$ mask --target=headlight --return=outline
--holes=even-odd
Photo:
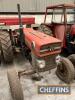
[[[61,56],[60,55],[56,56],[56,60],[55,58],[57,65],[59,64],[61,60]]]
[[[37,61],[37,66],[41,67],[39,68],[44,68],[45,66],[45,60],[37,60],[36,63]]]

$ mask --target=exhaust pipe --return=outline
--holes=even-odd
[[[17,4],[18,13],[19,21],[19,30],[20,34],[19,38],[21,51],[24,56],[25,56],[25,37],[23,31],[23,26],[21,16],[20,8],[20,4]]]

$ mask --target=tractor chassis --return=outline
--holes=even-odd
[[[22,70],[24,71],[19,71],[18,74],[19,78],[20,77],[23,75],[28,75],[35,74],[37,72],[35,70],[31,70],[27,71],[28,70]]]
[[[20,77],[25,75],[28,76],[30,75],[32,78],[32,80],[39,81],[44,77],[42,76],[41,76],[39,72],[37,71],[39,70],[35,70],[32,69],[28,70],[18,71],[18,75],[19,79]],[[33,74],[37,73],[36,74],[36,75]]]

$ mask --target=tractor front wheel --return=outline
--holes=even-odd
[[[68,56],[68,58],[72,63],[74,66],[75,68],[75,54],[70,54],[72,55]]]
[[[10,87],[11,93],[13,100],[24,100],[22,88],[20,82],[18,75],[18,74],[15,69],[12,69],[8,70],[7,74]]]
[[[61,60],[61,61],[58,65],[57,67],[56,74],[60,79],[66,83],[70,83],[74,80],[75,74],[74,67],[70,60],[67,58],[62,57]]]

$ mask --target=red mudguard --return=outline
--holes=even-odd
[[[19,21],[18,17],[0,17],[0,23],[4,23],[6,25],[19,25]],[[22,23],[25,24],[35,24],[35,18],[33,17],[29,18],[23,17],[22,19]]]

